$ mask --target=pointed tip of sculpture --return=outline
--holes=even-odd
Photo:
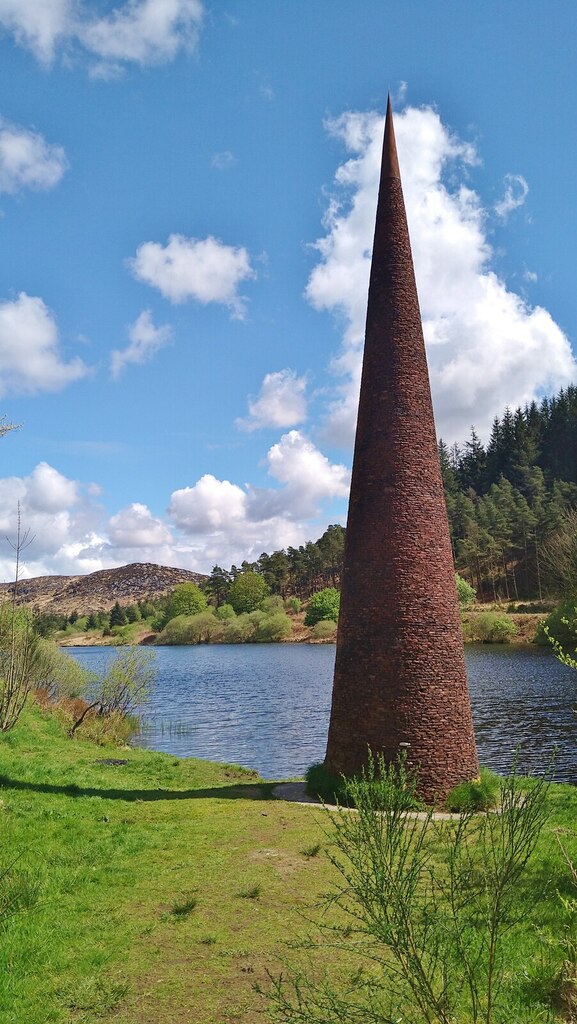
[[[396,178],[400,179],[400,173],[394,132],[391,97],[389,92],[388,96],[383,150],[382,171],[382,176]]]

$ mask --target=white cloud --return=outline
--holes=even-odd
[[[16,537],[18,505],[23,529],[29,530],[32,541],[23,554],[23,578],[49,574],[80,574],[138,561],[177,566],[207,573],[216,561],[226,567],[290,545],[297,546],[321,534],[329,521],[335,522],[334,510],[328,519],[322,517],[324,504],[347,495],[348,473],[344,466],[334,465],[302,434],[291,430],[269,449],[267,464],[274,486],[259,490],[206,474],[192,485],[172,492],[167,517],[155,516],[144,502],[133,502],[107,519],[100,502],[101,488],[92,481],[86,483],[68,479],[54,467],[42,461],[28,476],[0,479],[0,537]],[[0,581],[14,578],[14,555],[9,543],[0,544]]]
[[[215,562],[225,565],[247,558],[257,558],[264,550],[271,551],[285,546],[301,544],[325,528],[309,521],[320,515],[325,502],[346,496],[348,492],[348,472],[343,465],[334,465],[299,431],[291,431],[268,451],[267,462],[270,476],[283,486],[259,489],[241,486],[206,474],[193,486],[180,489],[172,494],[168,512],[177,529],[183,532],[197,551],[202,553],[204,564]]]
[[[181,529],[190,534],[204,534],[218,532],[234,524],[242,523],[245,519],[247,497],[242,488],[225,480],[221,481],[210,474],[206,474],[193,486],[180,489],[172,493],[169,509],[169,515]]]
[[[529,192],[529,186],[522,175],[507,174],[505,177],[505,190],[502,198],[494,206],[495,212],[502,221],[506,221],[510,213],[524,204]]]
[[[170,532],[166,526],[161,520],[153,516],[147,506],[140,503],[134,503],[110,518],[108,530],[110,543],[114,546],[122,548],[148,548],[166,545],[171,542]]]
[[[198,0],[128,0],[106,17],[82,23],[77,30],[78,37],[87,49],[106,62],[134,62],[142,65],[160,63],[173,59],[180,49],[193,50],[196,45],[204,8]]]
[[[307,402],[305,394],[307,383],[306,376],[298,377],[294,370],[285,369],[280,371],[266,374],[263,381],[259,395],[256,399],[249,397],[249,417],[245,419],[236,419],[236,426],[241,430],[252,431],[267,427],[285,428],[304,422],[307,417]]]
[[[73,16],[73,0],[0,0],[0,24],[8,31],[14,34],[16,41],[21,45],[31,50],[38,60],[48,64],[53,58],[56,45],[70,33]]]
[[[135,257],[128,262],[135,278],[158,289],[162,295],[175,304],[191,299],[202,304],[217,303],[228,306],[235,317],[242,318],[245,310],[245,301],[238,293],[240,282],[255,277],[247,250],[243,247],[236,248],[225,244],[211,236],[201,241],[173,233],[165,246],[155,242],[145,242],[138,249]]]
[[[13,194],[24,188],[46,190],[55,186],[61,179],[68,165],[64,150],[61,146],[50,144],[39,134],[9,122],[5,118],[0,118],[0,192]]]
[[[113,77],[127,62],[142,65],[157,64],[171,60],[182,50],[190,52],[195,48],[203,18],[203,6],[200,0],[125,0],[104,17],[93,16],[88,3],[81,0],[0,0],[0,25],[13,34],[19,44],[29,49],[42,63],[51,63],[59,47],[97,58],[97,63],[91,66],[91,72],[99,77]]]
[[[221,152],[215,153],[212,159],[211,164],[212,167],[218,170],[229,170],[237,161],[237,159],[233,153],[229,150]]]
[[[448,441],[464,439],[472,422],[485,437],[493,419],[507,405],[515,407],[573,380],[577,369],[568,340],[545,309],[530,306],[491,269],[492,252],[485,233],[486,210],[468,183],[469,169],[479,161],[475,148],[452,135],[432,108],[408,108],[394,120],[429,362],[438,433]],[[334,311],[344,322],[343,347],[332,368],[342,378],[326,424],[327,435],[332,441],[351,447],[354,432],[384,119],[375,113],[346,113],[328,125],[330,132],[342,140],[353,156],[338,168],[336,176],[337,195],[331,200],[325,218],[326,235],[316,243],[321,259],[310,276],[305,296],[316,308]]]
[[[16,300],[0,302],[0,394],[32,394],[44,391],[59,391],[71,383],[85,376],[90,371],[79,357],[65,363],[61,357],[57,326],[52,314],[41,298],[29,296],[22,291]]]
[[[53,513],[63,511],[76,504],[78,498],[77,484],[65,477],[47,463],[41,461],[28,479],[26,498],[27,507],[36,511]]]
[[[264,519],[281,514],[288,519],[301,521],[313,518],[320,513],[323,502],[348,496],[350,482],[348,469],[343,464],[332,464],[312,442],[299,431],[291,430],[271,447],[267,455],[268,470],[271,477],[283,485],[282,489],[251,490],[248,514],[251,519]]]
[[[172,329],[170,325],[163,325],[157,328],[154,326],[150,310],[144,310],[129,328],[130,345],[122,350],[115,350],[111,352],[110,363],[111,373],[114,378],[118,378],[126,364],[142,364],[151,360],[158,350],[171,342],[172,338]]]

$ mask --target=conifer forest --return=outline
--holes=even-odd
[[[473,426],[468,440],[450,447],[440,440],[439,449],[455,568],[473,584],[479,600],[536,601],[574,589],[573,568],[577,579],[577,517],[574,510],[577,505],[577,386],[569,386],[553,397],[514,410],[506,409],[501,418],[495,418],[488,444],[482,444]],[[217,604],[225,600],[228,588],[239,573],[249,569],[263,576],[272,593],[306,598],[322,587],[339,585],[344,544],[345,528],[332,524],[316,542],[262,554],[256,562],[245,562],[226,571],[219,566],[213,567],[209,585]]]

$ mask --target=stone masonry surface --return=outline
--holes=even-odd
[[[442,800],[453,786],[479,774],[469,699],[460,622],[420,313],[389,103],[370,281],[363,368],[347,528],[333,696],[326,760],[327,767],[335,773],[356,774],[366,762],[368,748],[393,761],[405,744],[409,761],[419,768],[420,792],[428,800]]]

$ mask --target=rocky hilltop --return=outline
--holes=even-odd
[[[121,605],[129,605],[141,600],[159,597],[170,592],[177,584],[185,582],[202,583],[207,577],[201,574],[183,569],[161,566],[149,563],[135,563],[120,567],[97,571],[86,575],[64,576],[48,576],[20,580],[18,586],[18,603],[35,607],[43,613],[69,615],[73,612],[83,615],[110,610],[117,600]],[[9,599],[12,595],[13,583],[0,584],[0,601]]]

